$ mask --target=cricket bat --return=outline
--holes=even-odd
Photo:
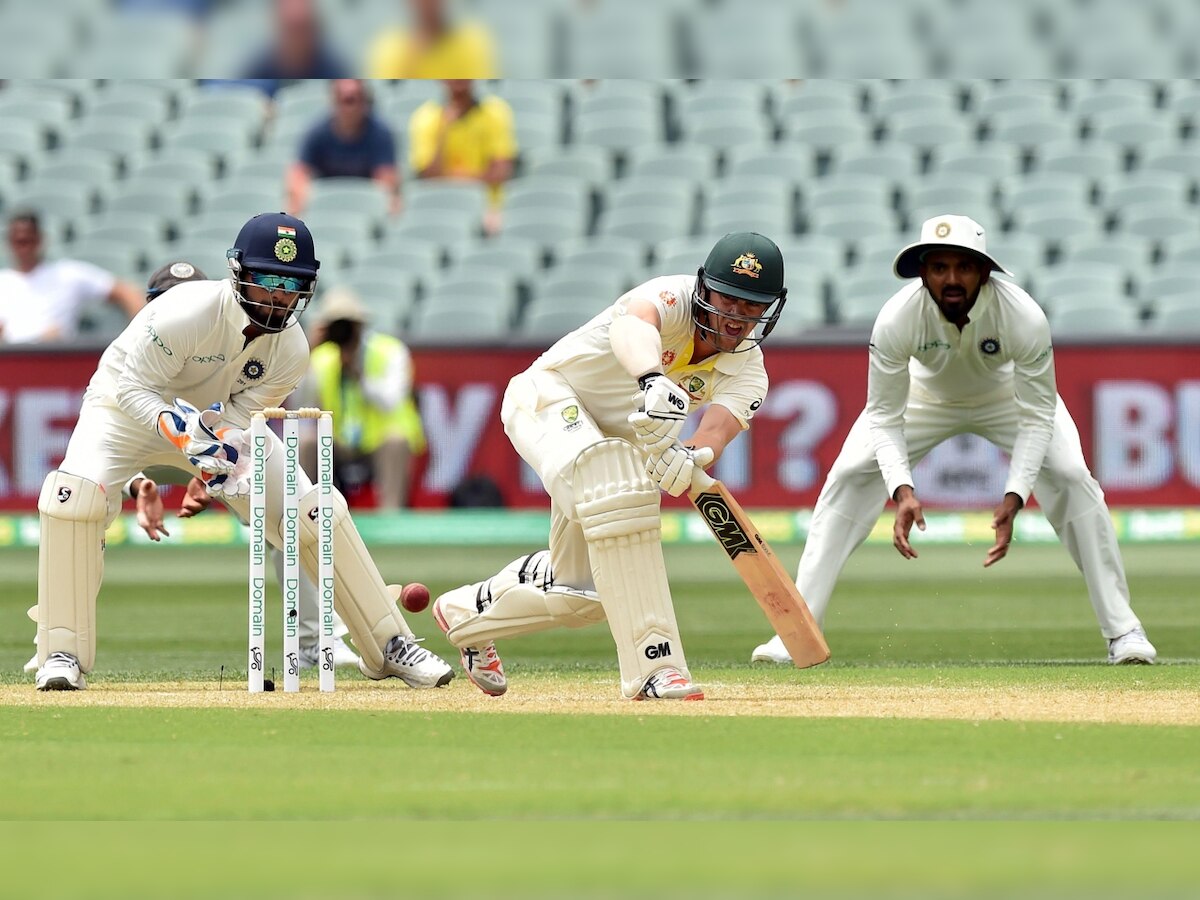
[[[794,582],[748,516],[721,481],[714,479],[698,467],[694,473],[689,498],[696,507],[787,649],[797,669],[811,667],[827,661],[831,655],[828,645]]]

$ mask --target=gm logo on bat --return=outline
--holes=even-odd
[[[696,505],[721,545],[731,560],[744,552],[755,553],[757,552],[751,539],[738,523],[721,495],[710,493],[702,493],[696,499]]]

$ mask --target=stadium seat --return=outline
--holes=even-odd
[[[639,277],[646,263],[646,248],[640,241],[614,236],[598,236],[565,241],[553,247],[553,270],[563,272],[589,271],[595,269],[606,269],[614,272],[625,273],[634,278]]]
[[[866,274],[832,280],[832,298],[836,319],[840,324],[862,326],[872,324],[883,306],[904,284],[890,273]]]
[[[1200,336],[1200,303],[1189,306],[1173,306],[1158,313],[1151,321],[1151,328],[1159,334],[1175,336],[1187,335],[1193,337]]]
[[[1055,336],[1112,336],[1116,337],[1137,335],[1141,328],[1137,310],[1130,306],[1085,306],[1081,305],[1065,308],[1049,315],[1052,332]]]
[[[1061,141],[1051,141],[1037,148],[1035,156],[1036,170],[1042,172],[1056,172],[1086,175],[1098,185],[1122,172],[1124,163],[1123,152],[1119,146],[1096,142],[1084,143],[1073,138]]]
[[[1091,183],[1087,176],[1079,173],[1037,171],[1001,180],[999,187],[1000,206],[1010,214],[1016,214],[1020,211],[1051,205],[1063,209],[1087,214],[1090,200]]]
[[[637,176],[687,178],[698,182],[716,177],[716,155],[710,147],[686,144],[650,145],[630,148],[626,168],[628,176]]]
[[[890,143],[898,143],[931,152],[946,144],[971,142],[975,136],[974,126],[963,118],[924,109],[917,109],[904,113],[893,114],[886,122],[884,141]]]
[[[976,143],[972,141],[956,141],[932,148],[930,156],[930,174],[937,175],[953,173],[978,176],[996,180],[1019,173],[1021,165],[1021,154],[1018,147],[998,142]]]
[[[867,142],[839,147],[833,155],[831,163],[831,175],[850,176],[862,175],[886,178],[894,182],[901,182],[918,176],[921,164],[920,155],[916,148],[899,144],[878,144]]]
[[[1200,221],[1194,212],[1180,207],[1165,208],[1156,203],[1141,203],[1127,206],[1121,211],[1117,230],[1153,240],[1162,240],[1181,233],[1194,233],[1200,225]]]
[[[557,147],[522,148],[519,155],[519,164],[522,175],[568,176],[585,180],[594,187],[604,184],[612,177],[613,167],[611,154],[606,149],[580,144]]]
[[[306,206],[306,216],[327,212],[342,212],[360,215],[372,222],[381,222],[389,214],[389,198],[381,187],[371,180],[360,178],[317,178],[312,183],[311,193]],[[406,202],[417,204],[422,195],[420,184],[408,186],[405,193]]]
[[[802,183],[802,202],[805,209],[819,215],[821,211],[832,207],[851,206],[875,206],[881,209],[890,209],[895,203],[895,182],[886,176],[870,175],[863,173],[838,173]]]
[[[1118,265],[1128,272],[1143,273],[1150,269],[1152,254],[1152,245],[1149,241],[1136,239],[1128,235],[1106,235],[1072,242],[1064,248],[1065,256],[1064,261],[1070,263],[1110,263]],[[1200,251],[1196,257],[1200,260]]]

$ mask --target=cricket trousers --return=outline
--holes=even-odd
[[[1082,574],[1102,635],[1111,640],[1141,625],[1133,611],[1115,530],[1101,489],[1085,463],[1077,428],[1060,397],[1057,402],[1053,435],[1033,491],[1041,509]],[[853,425],[819,495],[797,574],[797,585],[817,621],[822,624],[835,584],[849,556],[868,537],[889,497],[877,462],[865,411]],[[910,465],[914,466],[938,444],[956,434],[977,434],[1011,454],[1018,430],[1019,412],[1014,398],[970,407],[948,406],[910,395],[904,418]]]

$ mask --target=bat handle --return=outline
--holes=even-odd
[[[703,469],[698,466],[693,470],[691,485],[689,492],[693,496],[710,490],[717,481]]]

